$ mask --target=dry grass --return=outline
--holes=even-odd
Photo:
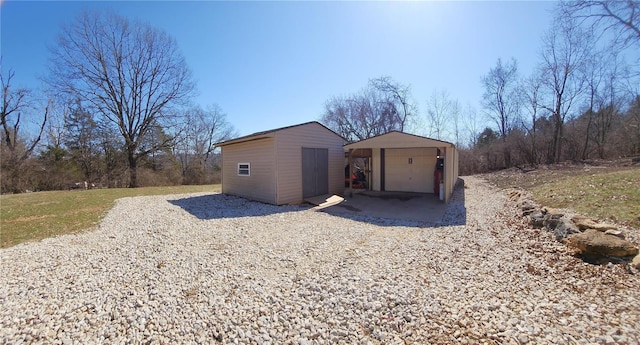
[[[601,219],[607,219],[618,223],[640,229],[640,169],[623,171],[564,178],[547,184],[535,187],[531,190],[537,202],[554,207],[575,209],[578,213]]]
[[[634,165],[602,164],[600,165],[561,165],[546,167],[527,172],[523,172],[517,169],[510,169],[490,174],[483,175],[490,183],[502,188],[521,188],[531,192],[535,201],[543,205],[558,208],[568,208],[587,216],[610,221],[623,225],[640,228],[640,166]]]
[[[220,185],[205,185],[201,186],[148,187],[132,189],[125,188],[40,192],[0,196],[0,247],[9,247],[23,242],[39,240],[64,234],[74,233],[88,229],[98,224],[111,207],[116,199],[134,196],[175,194],[202,192],[220,192]]]

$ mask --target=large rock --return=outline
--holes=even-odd
[[[631,264],[633,267],[640,270],[640,255],[636,255],[632,261]]]
[[[562,212],[556,212],[555,210],[543,208],[541,212],[543,214],[542,225],[550,231],[555,235],[556,240],[561,241],[571,234],[579,233],[580,231],[568,217],[564,216]],[[534,219],[532,216],[531,223],[534,224]],[[540,221],[537,217],[535,221]],[[552,210],[551,212],[548,210]]]
[[[544,215],[555,216],[559,218],[560,217],[564,216],[564,211],[548,207],[544,206],[541,210]]]
[[[572,220],[579,229],[582,230],[593,229],[604,232],[608,230],[617,230],[617,227],[613,225],[599,223],[587,217],[581,215],[577,215],[573,217],[572,216]]]
[[[621,239],[615,236],[606,234],[600,231],[593,229],[588,229],[581,233],[572,235],[567,238],[566,243],[568,246],[576,250],[577,254],[581,254],[591,256],[611,256],[621,257],[639,254],[638,253],[638,248],[634,246],[631,242]]]
[[[539,207],[536,203],[529,199],[523,199],[518,202],[518,205],[522,211],[522,215],[525,216],[529,215],[533,213],[538,210]]]
[[[580,233],[580,231],[570,219],[562,215],[556,225],[555,228],[551,229],[554,234],[557,241],[561,241],[570,235]]]
[[[558,224],[559,224],[560,220],[563,216],[562,214],[558,214],[544,213],[543,209],[544,218],[543,222],[543,226],[550,230],[551,230],[555,229]]]
[[[544,222],[545,216],[542,212],[538,210],[539,211],[535,211],[529,215],[529,223],[535,228],[543,228],[544,226]]]
[[[608,229],[610,230],[606,230],[604,233],[608,235],[612,235],[618,237],[622,239],[625,239],[625,235],[622,231],[618,230]]]

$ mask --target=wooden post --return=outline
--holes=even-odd
[[[353,186],[352,173],[353,175],[352,166],[352,157],[353,149],[349,149],[349,155],[348,159],[349,169],[349,177],[348,175],[349,183],[349,197],[352,197],[353,195]]]
[[[443,183],[442,185],[444,192],[443,196],[443,200],[445,204],[448,202],[448,194],[447,183],[449,179],[447,177],[448,170],[447,167],[447,162],[448,158],[447,149],[446,147],[443,147],[441,151],[443,158],[443,166],[442,179]]]
[[[365,165],[366,167],[366,172],[367,186],[367,190],[370,191],[371,191],[372,187],[372,180],[371,182],[372,170],[371,163],[372,157],[367,157]]]

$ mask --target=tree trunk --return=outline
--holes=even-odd
[[[585,138],[584,145],[581,156],[582,160],[586,160],[588,157],[588,147],[591,128],[593,115],[593,108],[594,102],[593,97],[594,99],[593,92],[592,93],[590,103],[590,108],[588,112],[589,115],[585,134]]]
[[[562,109],[562,103],[561,94],[556,96],[556,103],[555,110],[553,115],[554,125],[554,134],[552,142],[552,155],[551,159],[549,163],[556,163],[560,162],[561,156],[562,142],[563,131],[564,119],[561,113]]]
[[[129,171],[129,188],[136,188],[138,187],[137,178],[137,158],[130,152],[128,153]]]
[[[547,164],[552,164],[557,162],[557,157],[560,155],[558,154],[559,148],[559,136],[560,128],[557,123],[554,126],[553,132],[553,136],[551,144],[550,154],[547,160]]]
[[[532,158],[531,162],[532,166],[537,167],[538,163],[537,150],[536,140],[536,136],[535,119],[534,122],[531,133],[531,158]]]
[[[562,150],[563,124],[564,123],[558,123],[555,133],[554,144],[555,151],[554,152],[554,159],[553,163],[558,163],[560,162],[562,158],[561,154]]]
[[[510,168],[511,166],[511,150],[506,141],[505,139],[503,142],[503,156],[505,168]]]

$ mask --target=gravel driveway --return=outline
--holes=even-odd
[[[292,206],[276,207],[218,194],[200,194],[142,197],[120,199],[95,231],[29,243],[1,250],[0,299],[0,343],[147,343],[170,344],[188,343],[263,344],[537,344],[640,343],[640,275],[631,273],[624,265],[593,266],[568,255],[563,245],[541,230],[527,229],[504,194],[475,177],[464,177],[466,187],[458,189],[446,212],[444,223],[454,224],[466,216],[466,225],[419,226],[377,219],[351,219]]]

